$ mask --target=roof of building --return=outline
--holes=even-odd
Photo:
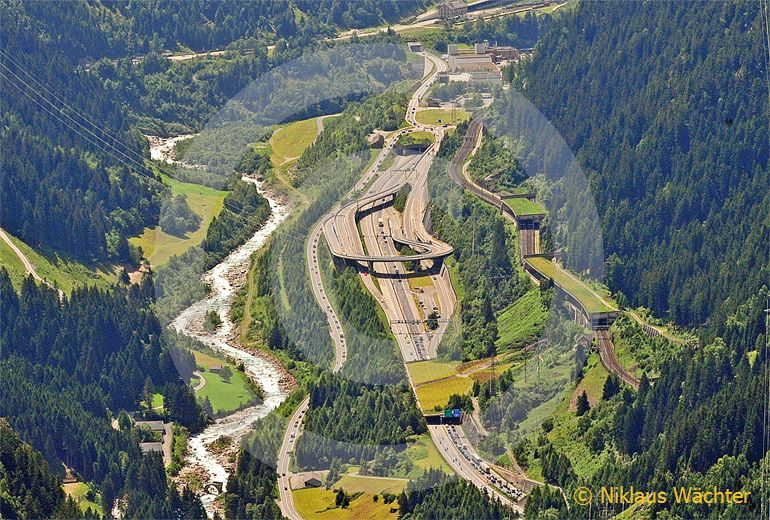
[[[492,63],[492,58],[487,54],[460,54],[452,55],[453,60],[457,62],[470,63]]]
[[[139,444],[140,450],[144,453],[154,452],[158,452],[163,453],[163,446],[161,442],[144,442]]]
[[[479,71],[482,71],[494,73],[500,73],[498,68],[492,64],[482,63],[477,64],[464,66],[463,68],[471,73]]]
[[[467,4],[462,0],[449,0],[445,2],[442,4],[452,9],[458,9],[467,8]]]
[[[299,489],[306,487],[310,484],[311,486],[320,485],[324,481],[327,471],[311,471],[293,475],[290,478],[290,484],[292,489]]]
[[[525,197],[517,196],[508,196],[503,198],[504,203],[512,210],[517,217],[537,215],[545,215],[547,212],[545,208],[540,204]]]
[[[164,425],[163,421],[157,420],[150,421],[136,421],[136,427],[147,427],[154,431],[165,431]]]

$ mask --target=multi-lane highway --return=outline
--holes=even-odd
[[[521,490],[513,486],[493,471],[490,465],[481,459],[467,440],[461,428],[453,425],[429,425],[429,430],[431,437],[442,456],[454,471],[481,489],[485,490],[490,496],[498,498],[501,502],[518,513],[523,514],[524,508],[513,500],[519,501],[524,496]]]
[[[326,218],[322,218],[312,229],[306,247],[306,260],[314,297],[324,313],[335,348],[335,358],[333,371],[338,372],[343,366],[347,358],[347,344],[343,327],[330,302],[322,281],[319,262],[319,246]],[[277,457],[277,466],[279,493],[279,505],[284,516],[293,520],[302,520],[295,507],[290,482],[291,473],[289,468],[291,455],[302,432],[302,423],[309,406],[309,397],[300,403],[288,423]],[[379,175],[378,171],[387,155],[391,153],[396,141],[403,131],[399,131],[389,137],[374,162],[364,173],[357,183],[348,191],[348,196],[361,191]],[[436,73],[433,71],[424,78],[423,83],[435,81]],[[343,205],[338,203],[327,215],[337,214]],[[420,87],[412,97],[424,94],[425,90]],[[417,103],[410,102],[410,106],[416,107]]]
[[[446,63],[434,57],[428,56],[433,64],[433,73],[418,87],[407,108],[406,120],[413,126],[403,131],[420,130],[434,133],[434,145],[419,156],[396,157],[392,167],[373,182],[362,196],[326,221],[324,232],[332,250],[337,250],[342,258],[357,256],[368,261],[374,259],[370,264],[362,265],[364,283],[375,296],[388,318],[405,362],[435,358],[440,337],[447,325],[447,320],[441,320],[437,330],[431,332],[426,325],[426,316],[433,311],[438,311],[442,317],[449,318],[455,312],[456,300],[448,271],[442,262],[432,265],[423,265],[424,272],[418,275],[430,277],[432,300],[410,287],[409,279],[416,273],[406,273],[399,257],[397,244],[404,239],[420,244],[430,251],[451,252],[451,248],[430,236],[424,225],[424,217],[428,200],[427,178],[430,167],[443,137],[443,127],[418,124],[416,118],[419,100],[426,92],[435,79],[437,72],[446,70]],[[470,453],[472,449],[463,436],[450,436],[445,426],[431,426],[429,432],[446,460],[460,476],[517,510],[522,510],[512,499],[519,491],[512,488],[508,492],[501,478],[499,487],[494,484],[493,475],[486,474],[481,464],[467,459],[464,453]],[[399,213],[390,203],[392,194],[407,183],[413,187],[407,198],[403,212]],[[406,257],[407,260],[429,260],[429,254]]]
[[[314,297],[325,313],[336,351],[334,371],[341,370],[347,356],[347,347],[343,328],[329,301],[322,282],[318,257],[320,238],[324,236],[333,254],[339,258],[359,262],[364,284],[373,294],[389,319],[405,363],[435,357],[440,338],[447,326],[448,319],[440,320],[436,330],[429,330],[426,323],[428,314],[435,311],[445,318],[452,317],[457,303],[447,268],[440,260],[452,252],[452,247],[435,239],[425,230],[424,219],[428,199],[427,176],[443,136],[443,127],[418,124],[416,118],[419,102],[437,78],[437,73],[446,70],[446,62],[426,53],[425,58],[430,70],[415,91],[407,107],[406,120],[411,125],[389,136],[377,158],[348,194],[361,193],[355,201],[337,204],[314,227],[307,243],[306,256]],[[463,436],[451,436],[444,426],[432,427],[428,431],[451,467],[462,477],[518,511],[522,509],[511,500],[515,490],[506,491],[501,481],[498,488],[480,465],[465,457],[472,450]],[[288,518],[299,519],[291,494],[289,464],[290,456],[302,431],[302,420],[307,412],[309,400],[305,399],[290,419],[278,456],[279,493],[282,513]],[[405,132],[430,131],[434,136],[434,143],[424,153],[396,157],[391,167],[384,171],[379,170],[386,156],[391,153],[398,138]],[[395,193],[406,184],[412,185],[402,213],[391,206]],[[408,276],[430,277],[430,283],[423,283],[428,289],[414,290],[410,284]],[[406,273],[406,261],[421,263],[421,273]],[[415,256],[399,255],[399,245],[408,245],[419,253]]]

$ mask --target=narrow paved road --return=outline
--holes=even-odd
[[[194,392],[197,392],[204,388],[206,384],[206,381],[201,372],[197,371],[193,371],[193,375],[194,375],[199,378],[199,383],[193,388]]]
[[[277,462],[277,466],[279,493],[279,505],[283,516],[292,520],[302,520],[302,518],[296,510],[291,491],[290,478],[291,474],[289,470],[290,456],[295,446],[300,434],[302,424],[302,420],[309,407],[309,395],[300,404],[295,412],[289,420],[288,427],[285,433],[279,452]]]

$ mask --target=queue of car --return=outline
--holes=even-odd
[[[490,466],[475,454],[471,453],[467,446],[460,437],[454,425],[448,425],[447,430],[452,441],[466,460],[487,479],[490,484],[499,489],[517,501],[521,500],[524,496],[523,492],[501,477],[492,472]]]

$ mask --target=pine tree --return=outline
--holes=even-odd
[[[611,398],[615,395],[620,391],[620,381],[618,377],[614,374],[610,374],[605,381],[603,388],[602,395],[602,399],[607,400]]]
[[[148,375],[145,380],[142,392],[142,399],[143,405],[148,412],[152,410],[153,406],[153,397],[155,392],[155,388],[151,379]]]
[[[587,395],[584,390],[580,395],[577,400],[576,407],[576,416],[582,416],[590,410],[590,404]]]

